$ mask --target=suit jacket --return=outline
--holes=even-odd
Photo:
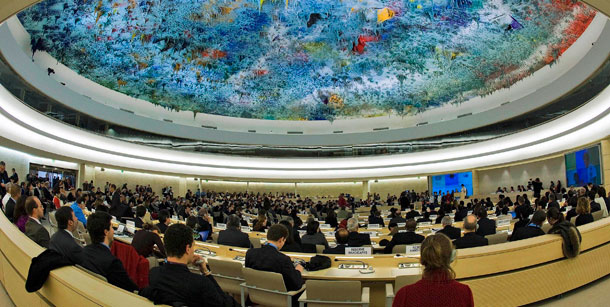
[[[249,249],[246,254],[245,266],[253,269],[271,272],[274,272],[282,274],[287,291],[295,291],[300,289],[304,283],[300,272],[295,269],[292,260],[287,256],[277,250],[274,246],[268,244],[259,248]]]
[[[16,204],[12,197],[8,199],[8,200],[5,207],[5,214],[9,221],[14,222],[14,209]]]
[[[543,235],[545,234],[543,230],[541,228],[532,226],[527,226],[525,227],[521,227],[514,230],[511,236],[509,241],[516,241]]]
[[[361,234],[357,232],[350,232],[348,236],[348,246],[353,247],[359,247],[365,245],[371,245],[371,242],[369,234]]]
[[[111,207],[117,207],[121,204],[120,201],[120,194],[117,189],[112,195],[111,200]]]
[[[49,245],[50,237],[48,232],[40,223],[29,217],[26,223],[25,229],[25,233],[28,237],[41,246],[48,249]]]
[[[252,247],[251,243],[247,234],[242,232],[238,230],[231,229],[227,229],[219,232],[218,241],[217,239],[218,244],[233,246],[238,247],[248,248]]]
[[[165,232],[169,226],[165,224],[161,223],[159,223],[155,225],[159,228],[159,229],[161,233],[165,233]]]
[[[206,276],[190,272],[186,265],[175,263],[167,263],[164,265],[151,269],[149,276],[150,285],[146,288],[142,290],[141,295],[151,300],[156,304],[165,304],[174,306],[212,306],[217,307],[234,306],[238,306],[237,302],[230,296],[224,293],[217,283],[212,275]]]
[[[408,212],[407,211],[405,218],[408,219],[415,219],[415,217],[420,216],[420,213],[418,211],[412,210]]]
[[[385,226],[384,221],[382,217],[370,216],[369,216],[368,220],[369,224],[378,224],[382,227],[384,227]]]
[[[106,277],[109,283],[130,292],[138,290],[137,286],[128,275],[121,261],[112,254],[109,248],[100,243],[95,243],[85,247],[83,250],[83,257],[82,266],[93,272]]]
[[[601,205],[598,203],[594,201],[591,201],[590,205],[591,209],[591,213],[592,212],[600,211],[601,209]]]
[[[136,217],[134,220],[135,226],[137,228],[142,228],[143,226],[143,221],[140,217]]]
[[[461,230],[458,228],[451,226],[452,225],[447,225],[442,229],[437,232],[440,233],[447,235],[452,241],[461,237]]]
[[[54,250],[61,254],[65,257],[69,259],[71,263],[80,265],[82,262],[82,256],[83,248],[66,229],[60,229],[50,238],[49,248]]]
[[[348,245],[343,244],[339,244],[335,247],[330,248],[326,248],[323,252],[325,254],[340,254],[344,255],[345,253],[345,247]]]
[[[469,232],[471,233],[466,233],[461,237],[455,240],[455,245],[457,249],[468,248],[488,245],[488,239],[481,236],[475,233]]]
[[[395,234],[392,239],[384,249],[384,253],[388,254],[392,253],[393,247],[397,245],[407,245],[419,243],[423,242],[425,237],[409,230],[408,232],[398,233]]]
[[[487,235],[494,234],[496,233],[496,224],[494,220],[490,220],[490,219],[486,217],[484,218],[479,219],[478,224],[478,228],[476,232],[476,234],[483,237]]]

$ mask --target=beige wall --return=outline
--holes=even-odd
[[[6,171],[10,177],[12,173],[10,169],[15,168],[18,175],[20,181],[25,181],[25,177],[29,171],[29,167],[30,159],[29,155],[3,147],[0,147],[0,161],[4,161],[6,165]]]
[[[85,178],[89,178],[94,180],[94,186],[103,188],[106,182],[109,182],[120,186],[127,182],[129,189],[134,189],[136,185],[145,185],[150,184],[155,193],[161,194],[162,187],[171,186],[174,191],[174,196],[184,196],[184,194],[179,194],[180,177],[151,174],[127,171],[122,172],[119,170],[105,168],[105,171],[101,171],[101,167],[95,167],[93,170],[93,176],[85,173]]]
[[[370,193],[377,193],[384,197],[388,194],[399,196],[402,191],[409,190],[414,190],[417,192],[423,192],[428,190],[428,181],[427,176],[422,176],[418,177],[398,179],[394,179],[378,180],[378,182],[370,181]]]
[[[295,193],[295,183],[275,183],[253,182],[249,182],[248,191],[254,193]]]
[[[362,182],[358,181],[359,182],[348,182],[326,183],[297,183],[297,191],[302,197],[325,196],[334,197],[338,197],[340,193],[344,193],[353,195],[355,197],[360,198],[362,193]]]
[[[236,192],[245,192],[247,189],[247,182],[234,182],[224,181],[202,180],[202,191],[227,192],[231,193]]]
[[[541,161],[488,170],[480,170],[478,174],[479,194],[486,194],[496,192],[498,186],[510,188],[512,186],[516,188],[517,185],[527,185],[529,178],[540,178],[543,183],[543,187],[548,188],[551,180],[556,183],[559,179],[565,187],[566,182],[565,171],[565,164],[563,156],[557,157]]]

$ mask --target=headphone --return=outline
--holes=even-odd
[[[454,248],[453,247],[450,258],[450,263],[454,262],[456,258],[457,254],[457,250]]]

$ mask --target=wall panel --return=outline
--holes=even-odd
[[[382,198],[386,197],[388,193],[391,195],[395,195],[399,196],[402,191],[409,190],[414,190],[417,192],[423,192],[428,190],[428,183],[427,176],[422,176],[418,177],[397,179],[393,179],[379,180],[377,182],[373,181],[370,182],[370,193],[379,193]]]
[[[563,155],[545,160],[499,168],[479,171],[478,175],[479,181],[479,193],[482,194],[492,193],[496,191],[498,186],[510,188],[512,186],[516,189],[518,185],[527,185],[528,180],[538,178],[543,182],[543,187],[547,189],[551,181],[557,182],[559,179],[565,187],[566,182],[565,171],[565,164]]]

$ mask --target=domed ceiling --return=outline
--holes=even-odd
[[[173,109],[244,118],[296,120],[328,120],[411,114],[448,103],[458,103],[479,95],[487,95],[499,89],[508,87],[546,65],[551,64],[582,34],[595,15],[595,11],[584,4],[570,0],[428,0],[383,1],[351,0],[271,1],[267,0],[203,1],[138,1],[46,0],[20,13],[17,17],[32,36],[33,51],[44,50],[82,76],[116,91]]]

